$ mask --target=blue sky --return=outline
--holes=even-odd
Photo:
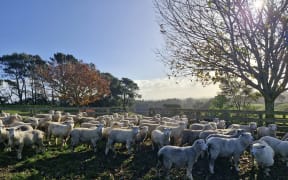
[[[159,85],[159,80],[167,81],[167,87],[160,88],[167,93],[171,84],[175,85],[175,82],[166,78],[166,69],[155,55],[155,50],[162,47],[164,43],[156,20],[156,15],[152,0],[51,0],[47,1],[39,0],[4,0],[0,2],[0,21],[1,25],[0,32],[0,55],[25,52],[31,54],[37,54],[47,60],[56,52],[60,52],[73,55],[77,58],[89,62],[93,62],[101,72],[108,72],[119,78],[126,77],[136,81],[140,87],[146,88],[155,85],[154,82]],[[146,99],[157,99],[157,93],[150,93],[142,97]],[[194,97],[188,93],[184,97]],[[167,96],[168,97],[173,96],[173,91]],[[187,90],[191,89],[190,84]],[[197,85],[192,85],[192,88]]]

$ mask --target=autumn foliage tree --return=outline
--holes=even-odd
[[[72,105],[86,105],[90,103],[94,102],[110,94],[109,86],[109,82],[101,76],[98,70],[92,65],[86,64],[80,61],[70,61],[58,63],[55,61],[48,64],[38,69],[38,73],[44,78],[56,95],[60,100],[65,101]]]

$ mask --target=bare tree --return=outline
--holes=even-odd
[[[171,70],[171,75],[178,76],[193,76],[204,83],[215,82],[219,81],[226,74],[242,79],[249,86],[257,90],[264,97],[266,114],[271,117],[274,110],[274,101],[281,93],[287,90],[288,74],[287,64],[288,60],[288,0],[267,0],[260,6],[255,3],[256,0],[155,0],[155,6],[159,15],[161,31],[165,38],[166,42],[165,52],[161,51],[163,62],[167,64]]]

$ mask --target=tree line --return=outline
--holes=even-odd
[[[136,98],[141,96],[137,92],[139,89],[138,85],[129,78],[123,78],[119,79],[111,74],[106,72],[100,72],[93,63],[86,63],[82,60],[75,58],[73,55],[60,53],[56,53],[48,60],[44,60],[38,55],[34,55],[23,53],[14,53],[12,54],[0,56],[0,104],[15,104],[38,105],[51,105],[74,106],[85,106],[89,105],[106,106],[123,106],[124,109],[133,103]]]

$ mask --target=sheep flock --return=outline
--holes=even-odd
[[[168,179],[173,177],[173,171],[178,170],[185,169],[184,177],[177,177],[180,179],[187,178],[192,180],[195,173],[200,169],[213,178],[213,175],[220,174],[223,169],[219,163],[221,161],[232,166],[225,171],[232,171],[239,174],[242,160],[243,158],[252,169],[257,169],[263,173],[264,177],[273,177],[270,172],[275,164],[280,165],[288,170],[288,140],[287,135],[281,137],[277,136],[277,124],[269,124],[266,126],[257,126],[257,122],[251,122],[247,124],[232,124],[228,127],[225,120],[221,120],[214,118],[208,121],[201,120],[193,121],[189,120],[185,115],[178,115],[171,117],[162,117],[159,113],[151,117],[130,113],[115,113],[95,117],[89,116],[84,111],[77,114],[72,114],[59,111],[49,111],[49,113],[37,114],[32,117],[23,117],[17,114],[11,114],[2,112],[0,118],[0,143],[1,147],[0,151],[14,154],[14,158],[18,161],[24,160],[31,156],[44,153],[51,147],[59,149],[59,151],[68,151],[72,153],[78,153],[74,150],[81,145],[88,151],[92,151],[97,156],[102,156],[108,159],[115,159],[122,153],[126,154],[127,158],[135,156],[140,153],[152,153],[155,158],[155,164],[153,168],[155,171],[155,177],[160,179],[164,178]],[[35,153],[27,155],[25,149],[35,149]],[[101,143],[106,145],[100,147]],[[61,139],[61,143],[57,142]]]

